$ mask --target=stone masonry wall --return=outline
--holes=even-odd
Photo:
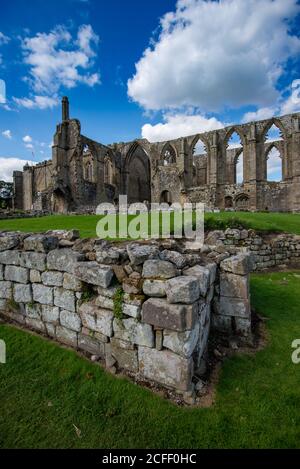
[[[107,367],[115,371],[123,369],[147,381],[154,382],[188,396],[193,395],[195,382],[205,359],[211,327],[212,305],[218,309],[213,315],[215,328],[221,330],[225,321],[236,322],[235,333],[245,339],[251,337],[251,319],[249,293],[249,273],[252,268],[250,254],[244,253],[234,256],[229,253],[220,253],[207,246],[193,250],[187,243],[168,240],[114,244],[99,240],[79,239],[77,231],[57,232],[42,234],[0,233],[0,315],[7,320],[12,320],[67,345],[85,352],[105,361]]]
[[[284,268],[288,265],[296,265],[300,264],[300,235],[284,233],[259,233],[253,230],[239,229],[227,229],[227,231],[217,230],[209,232],[206,238],[206,242],[214,252],[236,254],[242,252],[250,252],[253,263],[253,270],[259,271],[276,267]]]

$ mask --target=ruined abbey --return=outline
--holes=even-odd
[[[113,202],[117,205],[119,194],[127,194],[128,203],[139,202],[152,202],[165,203],[203,202],[208,209],[255,210],[300,212],[300,113],[232,126],[170,141],[150,144],[145,138],[131,142],[106,145],[96,142],[81,134],[81,125],[79,120],[69,118],[69,105],[68,98],[64,97],[62,103],[62,121],[57,127],[53,142],[52,159],[33,166],[25,165],[22,171],[14,171],[14,208],[29,211],[33,210],[63,213],[74,212],[94,212],[100,202]],[[271,149],[276,149],[281,161],[281,181],[269,181],[267,175],[267,164]],[[272,126],[276,126],[280,133],[280,139],[267,142],[267,134]],[[237,180],[237,161],[243,157],[242,182]],[[239,147],[230,146],[229,142],[233,134],[238,135],[241,143]],[[200,142],[202,150],[197,151]]]

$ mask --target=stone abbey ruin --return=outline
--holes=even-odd
[[[202,202],[209,209],[223,209],[261,211],[281,211],[300,212],[300,113],[232,126],[187,137],[159,143],[150,143],[144,139],[131,142],[106,145],[96,142],[81,134],[81,123],[76,119],[70,119],[68,98],[64,97],[62,103],[62,122],[57,126],[52,149],[52,159],[33,166],[25,165],[22,171],[14,171],[14,209],[48,211],[61,213],[76,212],[93,212],[99,203],[110,202],[117,204],[119,195],[127,195],[128,203],[141,202],[171,203]],[[267,164],[270,153],[274,148],[280,153],[282,180],[277,182],[267,180]],[[281,135],[280,139],[267,142],[266,137],[272,126],[276,126]],[[237,162],[242,156],[243,162],[243,183],[237,183]],[[235,148],[228,145],[233,133],[240,137],[241,146]],[[199,142],[202,147],[201,155],[196,153]]]

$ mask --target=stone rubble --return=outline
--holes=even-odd
[[[138,378],[153,381],[187,396],[192,400],[194,389],[194,370],[206,369],[205,364],[209,337],[213,331],[246,341],[251,341],[251,315],[249,285],[249,273],[259,265],[253,257],[251,246],[266,250],[265,242],[259,243],[258,236],[250,238],[255,241],[245,253],[244,248],[251,235],[246,231],[233,230],[210,234],[210,245],[192,250],[190,245],[170,240],[124,243],[116,245],[97,240],[80,240],[76,233],[58,231],[24,236],[19,233],[0,234],[0,316],[9,320],[13,320],[50,337],[66,345],[83,351],[105,362],[112,372],[123,369],[135,374]],[[300,252],[300,237],[293,252]],[[62,240],[71,243],[69,247],[59,244]],[[221,245],[226,246],[222,252]]]

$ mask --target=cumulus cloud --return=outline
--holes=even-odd
[[[28,135],[24,136],[22,140],[23,140],[23,142],[27,143],[31,143],[32,141],[32,137]]]
[[[285,98],[280,97],[277,103],[272,107],[260,108],[252,112],[248,112],[243,116],[242,121],[247,122],[266,119],[275,116],[288,114],[296,112],[300,112],[300,79],[297,79],[292,82],[290,94]]]
[[[93,66],[96,53],[94,49],[98,44],[99,38],[90,25],[81,25],[78,30],[76,39],[74,39],[68,30],[63,26],[58,26],[48,34],[44,33],[39,33],[33,37],[28,37],[23,40],[24,62],[30,66],[30,82],[33,88],[36,93],[56,93],[62,85],[67,88],[74,88],[78,83],[83,83],[92,86],[100,82],[100,77],[99,73],[91,73],[90,70]]]
[[[160,21],[161,29],[159,37],[145,50],[141,59],[137,62],[135,75],[128,81],[128,96],[146,109],[153,110],[176,108],[183,106],[196,106],[205,111],[218,111],[226,106],[237,107],[250,104],[265,108],[270,107],[278,97],[276,82],[283,72],[286,61],[300,53],[300,39],[289,32],[289,21],[294,19],[300,8],[296,0],[225,0],[221,2],[198,0],[178,0],[175,12],[167,13]]]
[[[0,157],[0,180],[11,182],[12,180],[13,171],[18,170],[22,170],[24,165],[28,162],[31,165],[35,165],[36,163],[32,161],[23,160],[18,158],[10,158]]]
[[[30,98],[19,98],[13,97],[14,102],[19,106],[22,107],[29,109],[45,109],[50,108],[50,109],[58,105],[59,101],[58,97],[54,97],[42,96],[37,95]]]
[[[52,108],[59,103],[58,94],[62,87],[67,88],[74,88],[80,84],[84,84],[90,87],[100,83],[100,76],[99,72],[91,71],[95,64],[96,50],[99,42],[99,38],[90,25],[81,25],[78,30],[76,37],[73,37],[67,28],[63,26],[58,26],[48,33],[39,33],[32,37],[27,37],[23,39],[22,46],[24,57],[24,63],[29,66],[29,76],[24,79],[30,84],[31,94],[29,97],[13,97],[14,101],[18,106],[30,109],[43,109]]]
[[[298,79],[293,81],[292,86],[292,92],[290,96],[287,99],[281,106],[281,114],[287,114],[300,111],[300,79]]]
[[[242,121],[244,122],[248,122],[267,119],[273,117],[276,113],[277,112],[275,108],[269,107],[264,107],[266,108],[261,108],[256,111],[251,112],[247,112],[243,117]]]
[[[6,130],[2,132],[2,136],[8,139],[12,139],[12,135],[11,130],[7,129],[9,130]]]
[[[217,129],[224,127],[224,124],[213,117],[209,118],[199,115],[174,114],[166,113],[163,117],[163,123],[154,124],[154,125],[147,123],[142,128],[142,137],[145,138],[151,142],[156,142],[174,139],[195,134]]]

